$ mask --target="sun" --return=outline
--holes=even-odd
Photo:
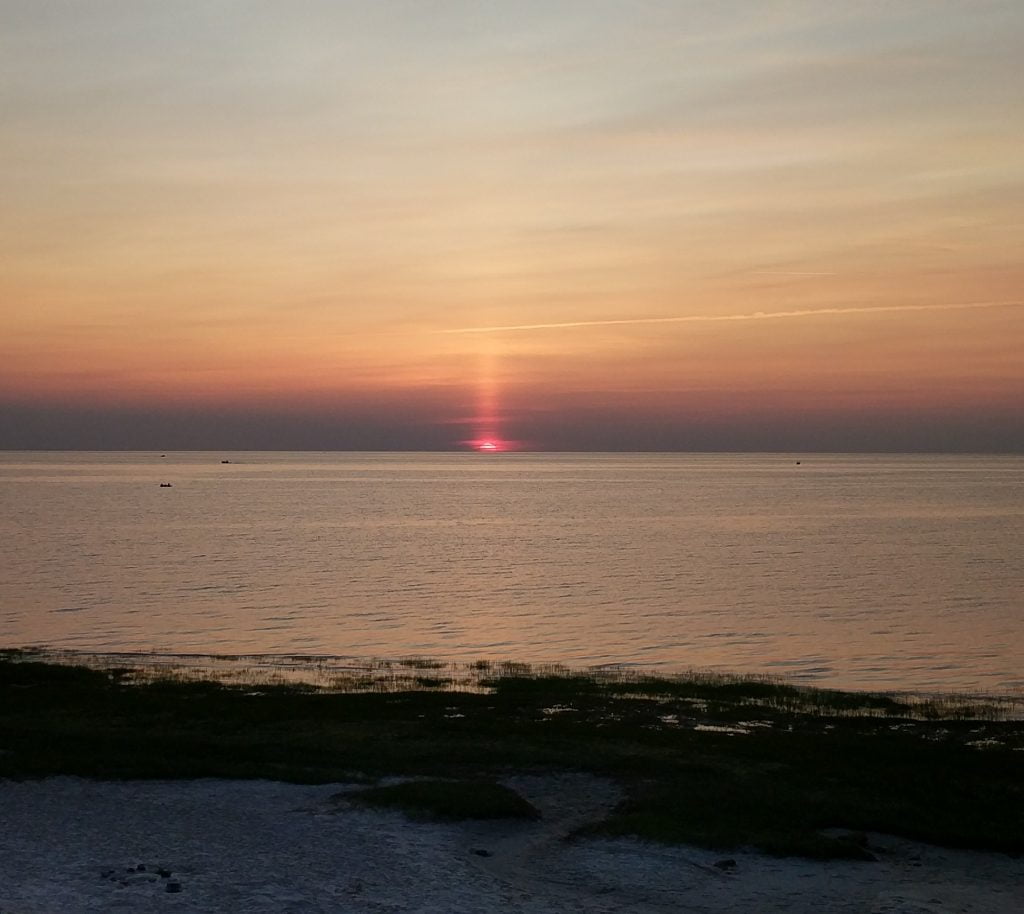
[[[478,453],[493,454],[499,454],[522,449],[522,442],[508,439],[495,435],[488,435],[484,434],[474,438],[461,440],[457,443],[462,447]]]

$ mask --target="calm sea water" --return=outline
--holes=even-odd
[[[42,453],[0,452],[0,645],[98,650],[305,654],[554,661],[577,665],[628,664],[665,670],[698,668],[777,673],[805,681],[856,688],[1014,690],[1024,687],[1024,458],[900,456],[195,453]]]

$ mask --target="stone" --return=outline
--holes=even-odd
[[[176,881],[168,881],[165,887],[165,891],[169,893],[177,893],[182,891],[182,886],[180,882]]]

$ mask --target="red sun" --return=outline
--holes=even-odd
[[[495,436],[482,436],[457,442],[462,446],[478,453],[496,454],[519,450],[523,448],[522,442]]]

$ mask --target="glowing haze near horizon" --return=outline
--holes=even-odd
[[[1019,2],[600,2],[175,2],[1,2],[0,447],[175,448],[990,450],[1024,450],[1024,155],[1024,6]]]

